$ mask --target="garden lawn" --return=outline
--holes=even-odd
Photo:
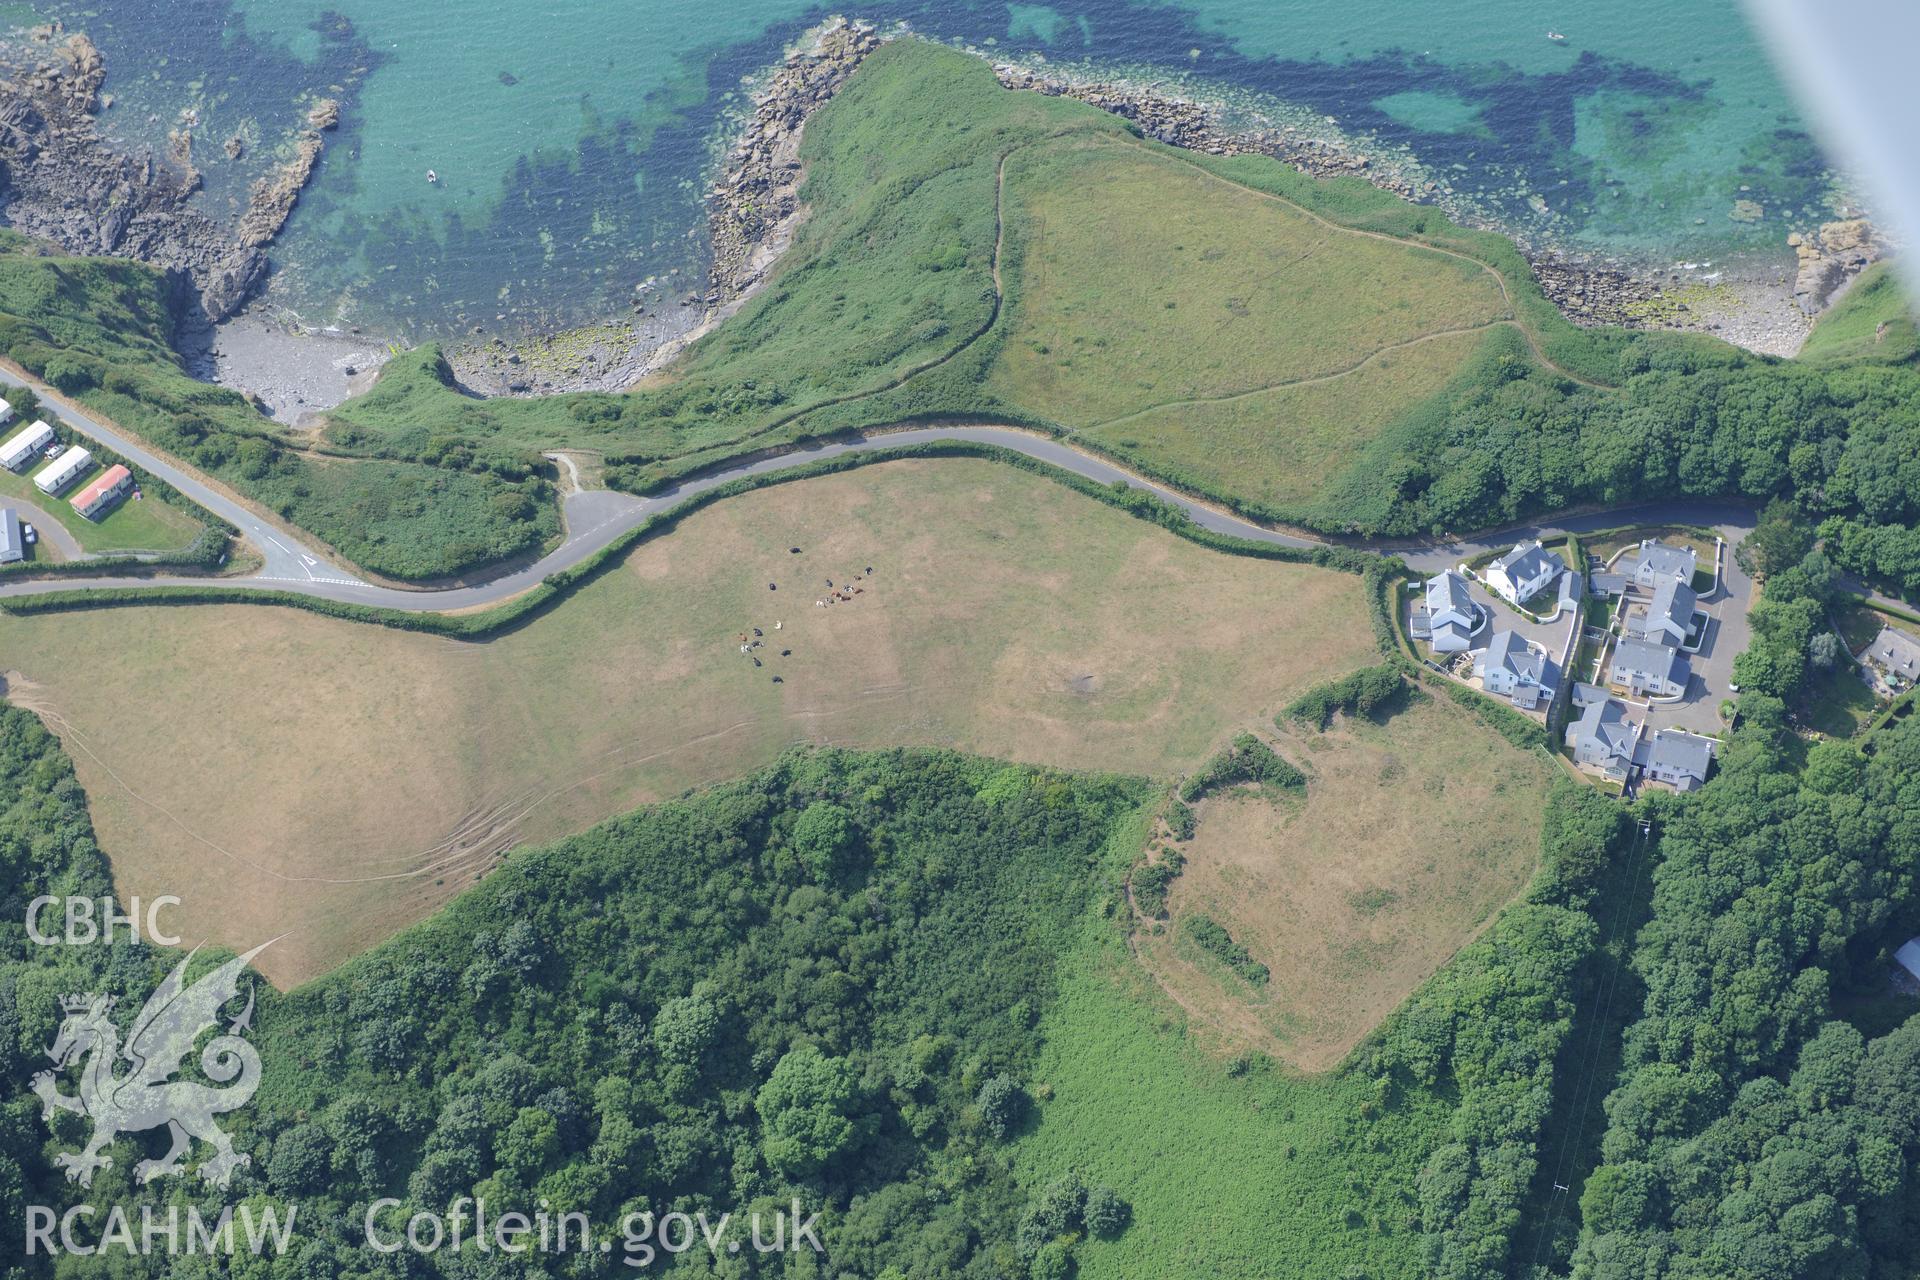
[[[149,494],[137,500],[130,493],[97,522],[81,516],[72,506],[70,499],[105,469],[96,465],[58,497],[48,497],[32,484],[32,474],[45,464],[38,464],[24,474],[0,469],[0,502],[14,498],[55,520],[75,537],[84,551],[101,554],[135,551],[165,552],[178,550],[192,543],[201,531],[201,524],[185,512]],[[22,518],[34,524],[36,515],[22,511]]]

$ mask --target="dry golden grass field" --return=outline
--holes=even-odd
[[[479,645],[257,605],[133,608],[0,620],[10,699],[41,712],[73,754],[122,895],[179,894],[183,937],[245,945],[289,933],[266,957],[269,976],[284,985],[322,971],[439,906],[516,845],[580,830],[612,814],[761,766],[790,743],[939,745],[1057,766],[1171,775],[1199,763],[1227,732],[1256,722],[1302,688],[1365,662],[1373,646],[1356,576],[1211,552],[1025,472],[979,460],[899,461],[757,491],[701,511],[529,626]],[[872,565],[852,600],[821,608],[828,578],[844,586]],[[738,650],[755,626],[765,634],[751,657]]]
[[[1202,802],[1196,835],[1184,848],[1188,861],[1169,895],[1170,929],[1140,938],[1139,954],[1167,992],[1226,1051],[1261,1050],[1309,1072],[1331,1069],[1524,886],[1536,865],[1544,804],[1554,767],[1542,754],[1516,749],[1449,701],[1419,701],[1381,725],[1342,719],[1326,734],[1287,732],[1275,748],[1309,775],[1305,797],[1267,797],[1249,787],[1220,793]],[[1182,921],[1198,912],[1212,917],[1272,973],[1265,987],[1244,982],[1182,935]]]

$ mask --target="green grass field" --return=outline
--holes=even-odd
[[[1799,355],[1809,361],[1866,360],[1881,362],[1909,361],[1920,355],[1920,335],[1910,292],[1891,264],[1883,262],[1869,266],[1830,309],[1818,318]]]
[[[1078,953],[1060,968],[1058,997],[1040,1027],[1046,1044],[1034,1078],[1050,1094],[1017,1154],[1022,1181],[1037,1186],[1070,1169],[1120,1189],[1132,1204],[1135,1223],[1117,1241],[1089,1241],[1076,1249],[1082,1280],[1151,1276],[1367,1278],[1371,1280],[1415,1280],[1423,1274],[1415,1179],[1428,1154],[1443,1138],[1451,1106],[1427,1090],[1402,1091],[1389,1102],[1363,1071],[1353,1070],[1317,1078],[1297,1077],[1263,1059],[1224,1060],[1195,1045],[1182,1013],[1130,959],[1108,923],[1093,923]]]
[[[1483,332],[1442,335],[1377,355],[1358,368],[1314,382],[1147,410],[1079,430],[1075,437],[1160,474],[1178,475],[1188,486],[1209,493],[1229,493],[1269,508],[1298,511],[1312,509],[1328,481],[1350,469],[1355,446],[1384,432],[1409,405],[1436,395],[1490,337]]]
[[[988,387],[994,396],[1067,427],[1089,427],[1143,411],[1337,375],[1388,349],[1443,331],[1482,328],[1509,314],[1495,278],[1480,265],[1333,227],[1293,205],[1222,179],[1162,149],[1132,140],[1100,139],[1073,144],[1056,142],[1019,153],[1009,168],[1010,203],[1020,261],[1009,327]]]

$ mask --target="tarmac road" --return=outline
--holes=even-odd
[[[646,499],[602,490],[569,493],[563,501],[566,540],[533,564],[481,582],[430,589],[409,589],[368,582],[282,523],[263,514],[227,490],[69,404],[52,389],[0,369],[0,383],[30,387],[40,395],[44,413],[126,457],[235,526],[264,559],[262,569],[247,577],[217,578],[170,575],[43,579],[0,584],[0,598],[65,591],[182,586],[236,591],[267,590],[294,592],[331,600],[417,612],[462,610],[504,602],[600,551],[647,518],[684,499],[741,477],[783,470],[840,454],[881,450],[941,439],[969,440],[1003,447],[1099,483],[1123,482],[1147,490],[1183,510],[1201,527],[1249,539],[1307,549],[1326,541],[1264,527],[1140,477],[1061,440],[1025,430],[991,424],[918,427],[817,444],[783,454],[742,461],[689,479]],[[1553,523],[1518,526],[1445,542],[1406,544],[1384,542],[1356,544],[1402,556],[1413,568],[1429,574],[1519,539],[1619,526],[1630,515],[1634,523],[1711,525],[1736,536],[1752,526],[1750,508],[1708,500],[1677,500],[1560,517]]]

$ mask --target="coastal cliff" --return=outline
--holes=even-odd
[[[128,155],[112,147],[100,132],[96,113],[111,103],[100,91],[107,71],[100,53],[83,33],[59,39],[53,29],[41,28],[38,41],[0,47],[0,196],[7,225],[73,253],[125,257],[171,272],[185,282],[193,307],[211,321],[221,321],[240,309],[267,272],[266,246],[283,226],[323,150],[322,131],[338,119],[338,104],[318,103],[290,161],[255,184],[249,203],[235,226],[226,226],[193,207],[200,176],[193,166],[191,126],[172,132],[168,158],[158,160],[150,150]]]
[[[613,322],[550,334],[475,341],[451,347],[445,354],[461,385],[483,395],[532,395],[585,390],[624,390],[670,363],[689,345],[733,313],[764,283],[806,215],[797,195],[803,176],[799,153],[805,122],[837,93],[864,59],[886,39],[869,25],[834,18],[822,26],[763,78],[754,95],[750,110],[723,156],[706,202],[712,253],[704,289],[678,296],[674,316],[654,316],[650,323]]]

